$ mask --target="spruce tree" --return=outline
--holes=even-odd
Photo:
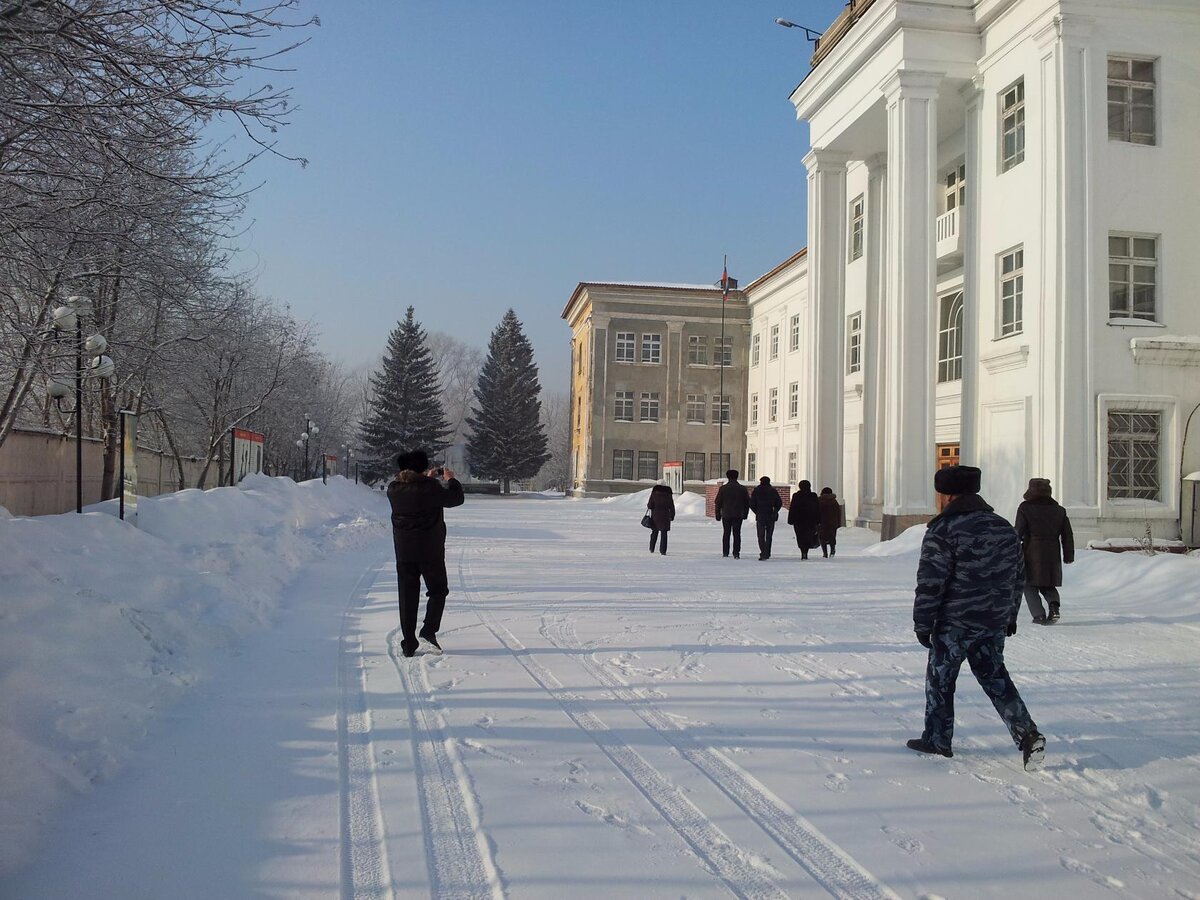
[[[501,481],[503,493],[509,493],[511,480],[532,479],[548,459],[547,440],[540,417],[540,384],[531,346],[513,310],[509,309],[491,336],[487,357],[475,389],[476,409],[467,420],[472,432],[467,447],[472,475]]]
[[[371,376],[373,406],[362,426],[362,439],[367,459],[364,466],[368,479],[374,481],[387,476],[395,467],[394,459],[400,451],[424,450],[433,458],[446,447],[450,428],[444,416],[437,370],[426,342],[426,334],[414,317],[414,308],[409,306],[404,319],[400,321],[390,335],[381,368]]]

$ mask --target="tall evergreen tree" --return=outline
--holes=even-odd
[[[381,368],[371,376],[373,406],[362,426],[362,440],[367,459],[363,467],[369,480],[379,480],[393,470],[395,457],[399,452],[418,449],[425,450],[432,458],[447,446],[450,429],[443,411],[437,369],[427,345],[424,329],[415,320],[413,307],[409,306],[404,319],[400,321],[390,335]]]
[[[491,336],[487,358],[482,369],[475,392],[477,407],[467,421],[472,431],[467,445],[472,474],[501,481],[503,492],[508,493],[511,481],[534,477],[549,457],[546,437],[541,419],[540,384],[531,346],[513,310],[509,309]]]

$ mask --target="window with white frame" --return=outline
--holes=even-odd
[[[1023,248],[1019,247],[1000,255],[999,260],[1000,289],[999,320],[999,336],[1004,337],[1022,332],[1023,282]]]
[[[760,361],[761,347],[761,335],[756,333],[752,338],[750,364],[752,367],[758,365]]]
[[[864,247],[864,234],[865,208],[863,195],[859,195],[850,203],[849,226],[849,236],[848,245],[850,261],[858,259],[863,255]]]
[[[660,392],[642,392],[640,396],[640,406],[639,421],[646,422],[655,423],[659,421],[660,408]]]
[[[937,361],[937,382],[942,383],[960,380],[962,375],[963,313],[963,294],[961,291],[939,298],[939,321]]]
[[[965,205],[966,189],[966,172],[965,163],[950,170],[946,176],[944,199],[945,203],[945,212],[949,212]]]
[[[702,394],[688,394],[686,405],[686,422],[693,424],[705,424],[705,396]]]
[[[789,419],[794,419],[798,417],[799,409],[799,382],[791,382],[789,385],[789,396],[788,415]]]
[[[731,405],[729,395],[712,395],[712,422],[727,425],[731,422]]]
[[[684,457],[684,470],[683,475],[685,481],[703,481],[705,478],[705,454],[702,452],[685,452]]]
[[[632,422],[634,414],[634,399],[632,391],[622,391],[620,390],[615,392],[614,415],[614,420],[620,422]]]
[[[1161,412],[1110,410],[1108,412],[1107,469],[1107,494],[1110,499],[1140,499],[1156,501],[1161,500]]]
[[[862,312],[854,312],[847,317],[847,374],[853,374],[859,372],[861,368],[862,331]]]
[[[1134,318],[1157,321],[1157,239],[1152,236],[1141,236],[1125,234],[1110,234],[1108,239],[1110,311],[1109,318]]]
[[[758,419],[759,395],[756,393],[752,393],[750,397],[750,425],[757,425]]]
[[[616,332],[616,351],[615,360],[619,362],[635,362],[635,334],[632,332]]]
[[[746,474],[747,480],[752,481],[757,477],[757,464],[756,453],[752,452],[747,452],[747,472]]]
[[[1013,168],[1024,160],[1025,144],[1025,101],[1024,82],[1022,78],[1000,95],[1001,137],[1001,171],[1005,172]]]
[[[638,451],[638,472],[637,476],[639,480],[656,480],[660,477],[659,456],[658,451]]]
[[[790,334],[789,347],[790,351],[795,351],[799,349],[800,345],[800,335],[801,331],[800,324],[800,314],[795,314],[790,319]]]
[[[789,483],[798,483],[798,451],[788,451],[787,474],[787,479]]]
[[[1108,77],[1107,93],[1108,107],[1108,131],[1110,140],[1114,140],[1149,145],[1156,145],[1156,96],[1155,60],[1118,57],[1108,57],[1107,63]]]
[[[615,449],[613,452],[613,460],[612,477],[615,479],[632,479],[634,467],[634,450],[627,450]]]
[[[689,335],[688,361],[689,365],[707,365],[708,358],[707,345],[707,337],[696,335]]]
[[[723,367],[728,367],[732,365],[733,345],[733,337],[728,336],[723,338],[717,338],[714,345],[714,364]]]
[[[727,453],[710,453],[710,472],[709,477],[713,479],[724,477],[726,471],[730,470],[731,455]]]
[[[662,357],[662,339],[661,334],[653,333],[646,333],[642,335],[641,352],[641,361],[644,363],[661,363]]]
[[[779,352],[779,346],[780,326],[777,324],[770,327],[769,358],[773,360],[778,358]]]
[[[769,422],[778,422],[778,388],[774,387],[769,389],[768,410]]]

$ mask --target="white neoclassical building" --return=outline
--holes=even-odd
[[[779,480],[804,478],[839,491],[851,520],[877,524],[886,538],[935,511],[932,472],[955,459],[983,468],[983,493],[1003,515],[1012,517],[1029,476],[1048,477],[1073,518],[1077,539],[1140,535],[1149,521],[1159,537],[1178,534],[1181,476],[1200,468],[1200,338],[1200,100],[1196,61],[1200,45],[1200,2],[1188,0],[853,0],[816,45],[812,70],[791,95],[799,119],[809,122],[812,148],[807,157],[809,247],[745,288],[752,319],[748,381],[746,467]]]

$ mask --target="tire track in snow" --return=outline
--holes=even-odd
[[[402,656],[400,631],[397,627],[387,636],[388,652],[402,683],[407,699],[428,868],[433,897],[461,900],[503,900],[505,893],[501,876],[494,859],[490,842],[482,826],[478,801],[473,783],[462,762],[437,703],[433,698],[424,656],[406,658]]]
[[[586,698],[565,688],[553,673],[538,661],[509,629],[482,609],[467,573],[469,567],[464,550],[459,563],[460,588],[482,623],[546,693],[550,695],[573,723],[588,736],[630,783],[657,811],[694,853],[708,871],[723,882],[735,896],[755,900],[759,898],[787,898],[788,894],[779,886],[769,865],[744,853],[699,809],[674,785],[633,748],[616,737],[605,723],[588,710]]]
[[[372,726],[370,710],[366,701],[365,666],[361,639],[351,635],[351,620],[370,593],[362,588],[369,578],[373,580],[384,563],[369,566],[351,590],[343,615],[339,644],[337,679],[338,691],[337,730],[339,764],[340,872],[340,894],[343,900],[389,900],[394,897],[384,838],[384,830],[378,790],[374,752],[371,740]]]
[[[590,653],[582,652],[577,656],[586,670],[721,790],[790,856],[833,896],[841,898],[897,898],[896,894],[880,882],[850,855],[760,782],[718,750],[697,743],[682,726],[661,710],[645,692],[632,688],[619,677],[599,664]],[[547,639],[560,650],[585,651],[567,618],[559,616],[543,629]]]

